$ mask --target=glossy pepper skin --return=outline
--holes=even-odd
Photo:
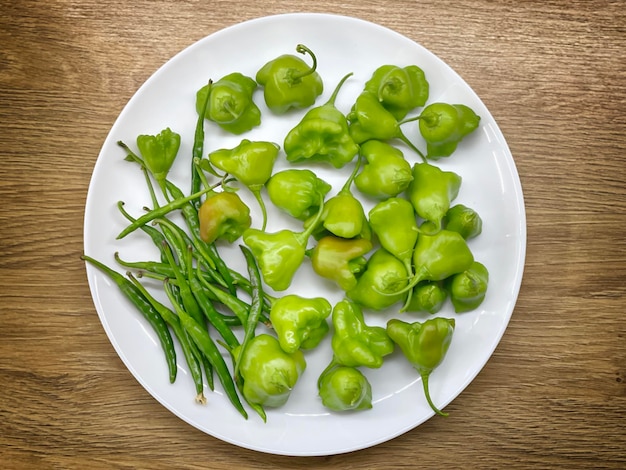
[[[305,61],[298,57],[290,54],[282,55],[277,58],[266,63],[256,74],[256,80],[258,84],[264,87],[264,97],[267,107],[277,114],[283,114],[293,108],[299,109],[311,107],[323,90],[323,81],[316,70],[317,62],[315,55],[305,46],[300,44],[295,48],[298,53],[310,55],[314,63],[310,67]]]
[[[342,168],[353,159],[360,149],[350,136],[347,120],[343,113],[336,108],[334,103],[339,90],[343,84],[352,74],[351,73],[343,77],[327,102],[323,105],[309,110],[302,119],[287,135],[284,141],[284,148],[287,160],[293,163],[303,161],[328,163],[337,168]]]
[[[413,288],[410,301],[405,309],[407,312],[435,314],[439,312],[443,306],[448,296],[446,289],[444,287],[442,282],[430,281],[422,281]]]
[[[287,402],[292,390],[306,367],[304,355],[299,349],[290,354],[283,351],[277,339],[273,336],[266,334],[260,334],[252,338],[243,352],[243,357],[239,358],[241,345],[233,350],[233,355],[240,364],[239,371],[243,379],[243,396],[251,403],[269,407],[278,407],[283,405]]]
[[[360,154],[367,162],[355,178],[354,183],[359,191],[373,198],[380,199],[397,196],[407,189],[413,177],[410,163],[405,159],[402,151],[385,142],[370,140],[360,145]]]
[[[198,213],[200,228],[200,238],[207,243],[211,243],[219,239],[223,239],[231,243],[238,239],[251,225],[250,209],[241,199],[238,194],[230,191],[222,191],[222,192],[210,194],[200,207]]]
[[[437,159],[441,157],[448,157],[454,152],[463,138],[477,129],[480,123],[480,118],[472,109],[465,105],[461,104],[452,104],[437,102],[429,105],[424,109],[420,115],[419,124],[419,130],[427,145],[427,157],[430,159]]]
[[[253,93],[258,84],[251,78],[240,73],[236,72],[227,75],[210,85],[206,85],[199,90],[196,95],[196,109],[199,115],[203,113],[202,105],[210,94],[204,118],[214,122],[227,132],[238,135],[248,131],[261,124],[261,114],[260,110],[253,100]]]
[[[461,313],[473,310],[479,307],[485,298],[488,286],[489,278],[489,274],[487,268],[481,263],[475,261],[467,270],[452,276],[446,280],[446,289],[450,292],[450,297],[456,313]]]
[[[473,209],[461,204],[457,204],[449,209],[444,217],[443,224],[446,229],[457,232],[463,236],[466,240],[477,237],[482,231],[483,222],[479,214]]]
[[[432,318],[422,323],[418,322],[409,323],[396,319],[389,320],[387,324],[387,332],[389,336],[400,348],[404,355],[421,376],[425,395],[429,405],[436,414],[443,416],[448,416],[435,406],[430,397],[428,382],[431,373],[441,364],[447,353],[454,333],[455,319],[439,318]]]
[[[455,173],[450,171],[444,171],[437,167],[428,163],[416,163],[412,169],[413,178],[407,190],[408,197],[416,211],[417,215],[427,221],[432,222],[432,226],[434,233],[442,228],[442,221],[449,209],[452,201],[456,198],[460,189],[462,181],[461,177]]]
[[[373,246],[371,241],[364,238],[346,239],[330,235],[320,239],[312,250],[308,251],[313,269],[318,275],[334,282],[342,289],[346,291],[353,289],[357,284],[357,280],[356,276],[363,271],[367,263],[367,261],[364,255],[371,251]]]
[[[278,145],[272,142],[258,141],[251,141],[244,138],[239,145],[231,149],[220,149],[210,153],[209,158],[211,165],[233,176],[249,189],[257,200],[262,211],[263,221],[262,229],[265,229],[267,218],[264,202],[261,196],[261,190],[270,178],[279,149]]]
[[[331,342],[334,356],[330,366],[338,364],[350,367],[356,367],[381,368],[385,357],[394,351],[394,344],[383,327],[366,325],[361,308],[354,302],[345,299],[338,302],[333,309],[332,320],[334,331]]]
[[[276,291],[286,290],[290,286],[296,272],[304,259],[309,238],[318,225],[324,205],[320,200],[320,208],[313,222],[303,232],[295,232],[285,229],[272,233],[268,233],[262,230],[251,228],[243,232],[243,241],[251,250],[258,263],[263,279],[267,285]]]
[[[390,112],[396,119],[401,120],[414,108],[424,106],[429,96],[429,84],[422,69],[415,65],[410,65],[405,67],[401,67],[394,65],[383,65],[374,71],[373,75],[366,83],[364,89],[377,97],[382,106]]]
[[[289,354],[301,349],[307,350],[315,348],[329,331],[329,326],[327,320],[332,311],[332,305],[325,299],[320,297],[312,298],[307,298],[296,295],[287,295],[277,299],[272,305],[269,316],[272,325],[275,331],[282,349]]]
[[[365,270],[360,276],[355,287],[346,292],[347,297],[362,307],[377,310],[383,310],[403,299],[409,277],[404,263],[384,249],[379,247],[369,259]]]
[[[373,139],[377,140],[386,141],[396,138],[401,132],[399,124],[395,117],[387,110],[382,105],[375,94],[368,92],[362,92],[357,98],[355,103],[351,111],[347,117],[350,123],[350,134],[355,142],[359,144]]]
[[[297,169],[293,168],[280,171],[276,173],[270,178],[266,184],[267,193],[270,199],[275,206],[291,215],[291,216],[300,220],[305,220],[315,215],[319,208],[319,201],[324,199],[332,186],[320,178],[313,171],[306,169]]]
[[[165,181],[171,167],[178,153],[180,146],[181,139],[180,135],[169,128],[166,128],[156,135],[139,135],[136,140],[137,146],[143,158],[143,162],[148,170],[154,177],[165,194],[166,190]]]
[[[323,372],[318,381],[318,391],[323,405],[330,410],[337,411],[366,410],[372,408],[372,390],[370,382],[360,370],[354,367],[340,366],[335,366]]]

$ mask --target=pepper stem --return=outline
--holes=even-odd
[[[295,82],[296,82],[305,77],[312,74],[316,71],[317,65],[317,60],[315,55],[309,48],[302,44],[298,44],[296,48],[297,53],[306,54],[308,53],[311,57],[313,62],[311,67],[304,71],[292,74],[290,78]]]
[[[357,161],[354,168],[352,172],[342,187],[340,191],[340,193],[344,193],[349,192],[352,184],[357,175],[360,168],[362,161],[362,157],[360,153],[357,158]]]
[[[426,163],[427,159],[425,155],[411,142],[401,130],[399,130],[397,137],[399,139],[403,142],[421,158],[424,163]],[[405,122],[409,122],[407,121],[402,121]]]
[[[262,196],[260,188],[256,190],[251,190],[251,191],[258,203],[261,210],[262,216],[262,226],[261,230],[265,233],[267,222],[267,213],[265,203]]]
[[[324,197],[320,195],[320,203],[318,211],[315,217],[310,225],[304,231],[294,234],[296,238],[302,246],[306,248],[307,241],[317,227],[321,219],[324,207]]]
[[[428,382],[429,377],[430,373],[422,373],[421,376],[425,395],[428,403],[432,410],[437,414],[444,417],[448,417],[450,415],[447,413],[442,411],[435,406],[430,396]]]
[[[330,105],[334,106],[336,98],[340,89],[348,78],[353,75],[353,72],[349,72],[351,73],[346,74],[339,82],[330,97],[326,104],[326,105]]]

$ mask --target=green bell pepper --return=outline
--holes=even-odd
[[[409,277],[404,263],[383,248],[379,248],[372,254],[367,263],[365,270],[358,279],[356,286],[346,292],[347,297],[361,306],[375,310],[383,310],[403,299]]]
[[[429,96],[429,84],[422,69],[415,65],[410,65],[406,67],[401,67],[394,65],[383,65],[374,71],[373,75],[366,83],[364,89],[377,97],[382,106],[390,112],[396,119],[401,120],[414,108],[424,106]]]
[[[200,207],[198,212],[199,224],[200,225],[199,232],[200,238],[207,243],[211,243],[218,239],[223,239],[231,243],[238,239],[251,225],[250,209],[241,199],[238,194],[230,191],[223,191],[218,193],[210,193]]]
[[[276,158],[280,147],[273,142],[253,141],[244,138],[239,145],[231,149],[221,149],[211,152],[208,157],[211,165],[227,173],[232,175],[251,191],[258,202],[262,212],[262,230],[266,230],[267,217],[266,208],[260,191],[271,176]]]
[[[412,170],[413,178],[407,190],[408,196],[418,216],[428,221],[432,222],[434,233],[442,228],[442,220],[450,207],[451,202],[457,197],[462,182],[462,178],[454,172],[448,171],[444,171],[437,167],[428,163],[416,163]]]
[[[352,73],[342,78],[329,99],[324,105],[309,110],[302,119],[287,135],[284,141],[284,148],[287,160],[292,163],[304,161],[313,162],[323,162],[331,164],[334,168],[341,168],[351,161],[358,152],[359,148],[350,135],[346,118],[343,113],[335,107],[335,100],[340,88]]]
[[[256,80],[264,89],[264,98],[268,108],[277,114],[283,114],[293,108],[300,109],[309,107],[314,104],[317,97],[323,93],[323,82],[317,70],[317,60],[312,51],[300,43],[296,48],[297,53],[310,55],[314,64],[310,67],[300,58],[290,54],[282,55],[277,58],[266,63],[256,74]]]
[[[148,171],[152,174],[165,195],[166,193],[166,178],[179,151],[181,139],[180,135],[169,128],[166,128],[156,135],[139,135],[136,140],[138,148],[143,158],[143,162]]]
[[[362,372],[356,368],[338,365],[335,365],[322,373],[318,381],[318,391],[323,405],[330,410],[337,411],[365,410],[372,408],[372,391],[371,384]]]
[[[367,162],[354,180],[355,185],[360,192],[374,198],[381,199],[396,196],[407,189],[413,177],[410,163],[405,159],[402,151],[384,142],[376,140],[369,140],[360,145],[360,154]]]
[[[345,299],[338,302],[333,309],[332,320],[334,331],[331,341],[333,357],[329,368],[337,364],[352,367],[381,368],[385,357],[394,351],[394,344],[383,327],[367,325],[364,319],[362,309],[355,303]]]
[[[367,262],[364,255],[373,249],[372,241],[363,238],[345,239],[331,235],[321,238],[313,249],[306,251],[310,258],[313,269],[319,276],[334,282],[345,291],[352,289],[356,286],[357,282],[356,275],[363,271]]]
[[[243,380],[243,395],[249,403],[270,407],[278,407],[284,405],[287,401],[300,376],[306,368],[306,362],[303,354],[299,349],[290,354],[283,351],[277,339],[269,334],[259,334],[251,339],[240,358],[241,346],[236,347],[232,352],[234,358],[240,364],[239,371]]]
[[[227,75],[212,84],[206,85],[199,90],[196,95],[196,110],[200,116],[204,112],[205,119],[216,123],[224,130],[233,134],[242,134],[261,124],[261,114],[260,110],[253,100],[253,93],[258,84],[251,78],[236,72]],[[207,95],[209,100],[207,107],[203,108]]]
[[[329,326],[326,320],[332,312],[332,305],[325,299],[320,297],[312,298],[306,298],[296,295],[286,295],[275,300],[272,304],[269,316],[271,324],[275,331],[282,349],[288,353],[292,353],[299,349],[309,350],[315,348],[329,331]]]
[[[273,204],[280,209],[288,213],[295,218],[302,220],[308,219],[316,214],[319,208],[319,201],[324,198],[332,186],[320,178],[312,171],[308,169],[287,169],[276,173],[270,178],[266,184],[267,193]]]
[[[408,323],[398,319],[390,319],[387,324],[387,332],[389,336],[400,348],[407,359],[421,376],[425,395],[429,405],[436,414],[443,416],[449,416],[437,408],[432,401],[429,390],[429,378],[434,369],[441,364],[450,346],[455,326],[455,319],[433,318],[422,323],[418,322]]]
[[[480,122],[480,118],[472,109],[465,105],[459,104],[450,104],[437,102],[429,105],[423,110],[419,117],[419,130],[427,145],[427,157],[430,159],[436,159],[449,156],[454,152],[463,138],[477,129]]]
[[[460,313],[473,310],[480,306],[486,295],[489,278],[489,274],[487,268],[481,263],[475,262],[466,270],[452,276],[445,281],[445,285],[450,294],[450,297],[456,313]]]

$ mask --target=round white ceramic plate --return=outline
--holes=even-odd
[[[137,134],[154,134],[168,126],[182,136],[181,152],[169,176],[188,193],[191,148],[196,118],[194,93],[211,79],[215,80],[235,70],[252,77],[265,62],[285,53],[295,54],[296,44],[303,43],[316,53],[325,89],[317,104],[324,103],[341,77],[350,72],[355,73],[343,86],[335,105],[346,114],[369,76],[382,64],[421,66],[430,84],[430,102],[441,101],[468,104],[482,117],[479,129],[464,140],[452,157],[435,162],[443,169],[455,171],[464,179],[456,202],[476,208],[484,222],[483,234],[469,242],[476,259],[484,263],[490,271],[489,292],[483,304],[475,311],[457,315],[448,302],[439,315],[457,318],[454,339],[445,360],[431,376],[430,387],[434,402],[443,408],[462,392],[485,365],[503,335],[515,305],[522,278],[526,243],[525,211],[521,187],[515,164],[506,142],[491,114],[469,86],[446,64],[418,44],[389,29],[354,18],[322,14],[286,14],[247,21],[212,34],[176,55],[144,83],[120,114],[102,148],[93,173],[86,203],[84,233],[85,253],[123,272],[113,259],[115,251],[128,260],[157,260],[157,250],[140,230],[119,241],[116,237],[126,224],[115,204],[124,200],[128,211],[138,216],[150,201],[142,173],[137,166],[124,160],[125,154],[115,142],[122,140],[134,148]],[[373,386],[373,409],[366,411],[334,414],[323,407],[317,395],[316,379],[332,356],[328,338],[317,349],[306,353],[307,368],[285,406],[269,411],[266,424],[252,411],[247,421],[231,406],[217,382],[215,392],[207,392],[208,403],[204,406],[194,403],[194,388],[179,350],[179,378],[170,385],[162,350],[148,324],[101,272],[87,265],[88,279],[96,309],[111,343],[130,372],[154,398],[186,422],[212,436],[239,446],[273,454],[307,456],[337,454],[369,447],[409,431],[434,415],[426,402],[418,375],[398,352],[389,357],[381,369],[365,371]],[[253,96],[263,111],[263,125],[241,136],[228,135],[212,123],[206,123],[205,152],[235,146],[244,138],[282,143],[285,135],[302,117],[304,110],[276,117],[264,106],[261,88]],[[342,293],[314,275],[306,259],[288,291],[306,296],[324,296],[334,303],[342,298]],[[312,167],[333,186],[331,197],[341,186],[352,167],[339,171],[323,165]],[[269,203],[269,231],[285,228],[300,228],[287,216],[273,209]],[[245,274],[245,266],[238,246],[219,245],[222,255],[234,267]],[[381,313],[365,312],[369,324],[384,325],[389,318],[399,315],[397,306]],[[419,147],[425,148],[415,125],[404,125],[405,134]],[[254,226],[261,224],[256,203],[244,188],[239,192],[254,211]],[[396,141],[410,162],[418,161],[415,154]],[[276,164],[276,171],[288,166],[282,152]],[[409,322],[425,318],[408,312],[403,318]],[[158,282],[146,284],[157,292]],[[363,198],[366,211],[373,205]]]

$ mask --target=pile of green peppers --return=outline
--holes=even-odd
[[[366,410],[372,407],[372,388],[366,369],[380,368],[397,347],[422,378],[426,401],[435,413],[445,415],[432,401],[427,383],[431,373],[442,363],[452,340],[456,319],[438,316],[448,301],[457,315],[480,307],[486,296],[489,277],[487,267],[475,259],[469,243],[482,232],[482,219],[475,210],[455,201],[461,190],[462,176],[434,165],[439,158],[450,157],[478,127],[481,119],[469,106],[429,101],[429,81],[418,65],[400,66],[385,64],[375,70],[346,114],[334,102],[351,73],[344,75],[324,105],[314,105],[325,89],[314,52],[300,44],[295,51],[311,56],[312,66],[296,55],[285,54],[268,61],[251,77],[236,71],[204,86],[196,94],[197,123],[192,156],[192,186],[187,197],[166,178],[180,147],[180,136],[168,128],[156,135],[141,135],[136,140],[139,156],[123,143],[129,160],[140,163],[148,179],[153,178],[168,203],[160,205],[151,185],[153,210],[136,219],[124,212],[131,224],[120,234],[120,238],[139,228],[146,232],[161,249],[161,261],[121,262],[124,267],[141,269],[142,276],[164,280],[172,308],[162,306],[132,277],[134,293],[164,318],[158,327],[166,345],[165,322],[174,330],[184,348],[192,372],[204,365],[208,380],[216,369],[233,404],[245,415],[239,397],[266,419],[265,408],[284,405],[307,367],[305,355],[329,337],[333,358],[317,378],[318,395],[323,405],[334,412]],[[241,135],[261,125],[262,113],[254,98],[259,87],[269,112],[278,115],[306,109],[302,118],[286,135],[282,144],[245,139],[232,148],[203,149],[205,126],[210,122],[229,134]],[[297,271],[305,265],[343,295],[333,307],[325,297],[308,298],[287,292]],[[273,205],[302,224],[302,230],[267,231],[266,196]],[[338,192],[329,198],[332,186],[303,165],[311,164],[352,169]],[[230,269],[219,253],[219,246],[240,243],[249,270],[246,276]],[[389,320],[386,327],[368,325],[366,318],[394,307],[415,317]],[[258,202],[262,217],[260,228],[254,227],[250,209],[238,194],[239,186],[247,188]],[[224,346],[232,358],[233,372],[226,378],[224,364],[216,360],[217,345]],[[427,148],[423,151],[406,136],[405,126],[415,126]],[[187,228],[178,227],[167,215],[181,211]],[[290,168],[274,171],[282,150]],[[206,328],[216,328],[222,336],[216,346]],[[413,159],[393,144],[395,140],[409,148]],[[199,390],[198,371],[193,377]],[[240,328],[244,339],[234,333]]]

